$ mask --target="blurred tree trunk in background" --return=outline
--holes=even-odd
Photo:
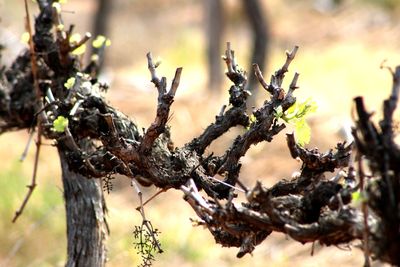
[[[68,242],[67,249],[67,260],[66,267],[100,267],[105,266],[106,258],[106,249],[105,242],[108,235],[108,229],[105,217],[106,212],[106,208],[101,185],[101,179],[91,179],[70,170],[66,158],[65,151],[58,149],[62,171],[62,178],[64,190],[64,196],[66,209],[67,225],[67,238]]]
[[[248,72],[248,81],[247,88],[248,90],[256,92],[254,87],[258,84],[258,82],[253,70],[252,64],[257,63],[262,71],[264,71],[265,61],[266,63],[266,57],[269,41],[269,33],[266,16],[263,12],[262,6],[259,0],[243,0],[245,12],[248,17],[251,27],[250,27],[253,33],[253,42],[252,55],[250,61],[250,65],[247,70]],[[254,104],[254,96],[252,102]]]
[[[108,34],[108,27],[110,23],[110,19],[112,11],[112,5],[111,0],[98,0],[96,13],[95,15],[92,32],[94,37],[98,36],[99,35],[107,36]],[[101,62],[99,62],[98,67],[100,72],[102,68],[104,63],[104,56],[103,56],[101,57],[100,58]],[[92,46],[92,50],[96,48],[93,48]],[[92,55],[93,53],[94,52],[90,53]]]
[[[109,17],[110,19],[111,10],[112,6],[110,0],[98,0],[97,10],[93,27],[93,32],[94,36],[101,35],[106,35],[108,31]]]
[[[207,0],[205,3],[205,15],[207,22],[206,28],[207,40],[207,54],[208,66],[209,88],[210,90],[218,89],[221,85],[222,80],[220,75],[221,71],[221,61],[220,59],[223,35],[224,14],[223,9],[222,0]],[[262,5],[259,0],[243,0],[243,8],[249,22],[252,33],[252,40],[253,46],[251,49],[251,57],[249,66],[247,70],[248,74],[248,80],[247,89],[255,92],[254,88],[258,83],[258,82],[253,70],[252,64],[257,63],[262,71],[264,70],[269,42],[269,30],[266,15],[264,14]],[[254,104],[254,97],[250,104]]]
[[[221,48],[223,33],[223,26],[224,16],[223,11],[222,0],[207,0],[204,5],[205,5],[207,48],[208,75],[208,85],[209,89],[214,90],[218,90],[221,85],[222,81],[222,77],[221,72],[222,69],[220,56],[221,54]]]

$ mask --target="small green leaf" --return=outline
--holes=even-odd
[[[162,59],[159,57],[157,57],[156,62],[155,60],[154,66],[156,69],[159,65],[160,67],[161,62],[162,64]]]
[[[358,191],[356,191],[352,193],[351,196],[352,200],[355,202],[361,202],[362,197],[360,192]]]
[[[96,38],[96,39],[93,40],[92,45],[95,48],[99,48],[103,46],[103,45],[108,46],[112,45],[111,44],[111,43],[110,39],[109,39],[102,35],[98,35]]]
[[[256,116],[255,118],[254,114],[251,114],[249,117],[249,124],[246,128],[246,130],[249,130],[251,125],[257,121]]]
[[[56,10],[57,14],[60,14],[61,12],[61,4],[58,2],[53,2],[52,7]]]
[[[296,114],[297,119],[298,118],[302,118],[308,114],[316,111],[317,107],[316,102],[311,99],[313,98],[309,98],[305,101],[303,102],[298,105],[298,110]]]
[[[59,116],[54,120],[53,125],[53,130],[57,132],[64,132],[66,128],[68,125],[68,118],[66,118],[63,116]]]
[[[297,100],[294,104],[287,109],[282,117],[286,122],[288,122],[294,118],[295,118],[298,111],[298,104]]]
[[[295,123],[295,127],[296,139],[299,145],[302,146],[309,143],[310,142],[311,134],[311,129],[309,125],[307,123],[304,117],[303,119],[299,120]]]
[[[75,45],[79,43],[81,40],[82,39],[80,34],[78,33],[74,33],[76,34],[71,35],[69,39],[69,41],[71,45]],[[74,55],[82,55],[86,50],[86,45],[84,44],[82,44],[71,52]]]
[[[249,118],[250,124],[251,124],[257,121],[256,116],[255,118],[254,114],[251,114]]]
[[[21,36],[21,37],[20,39],[21,43],[28,44],[30,39],[30,35],[29,32],[24,32]]]
[[[356,191],[351,194],[352,202],[355,204],[359,204],[367,201],[368,200],[367,193],[365,191],[361,192],[360,191]]]
[[[65,27],[64,24],[60,24],[56,26],[56,30],[60,32],[64,30]]]
[[[75,80],[75,77],[71,77],[64,83],[64,87],[67,89],[70,89],[74,86],[76,78]]]
[[[274,115],[276,119],[283,118],[281,117],[285,114],[283,114],[283,110],[282,106],[278,106],[275,110],[274,108]]]

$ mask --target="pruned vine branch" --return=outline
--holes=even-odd
[[[285,62],[271,77],[269,83],[265,80],[258,66],[254,64],[254,71],[262,87],[270,94],[270,98],[253,111],[254,120],[250,120],[246,106],[248,93],[245,89],[246,73],[237,65],[234,52],[228,42],[224,58],[227,68],[226,76],[233,82],[229,90],[229,101],[205,130],[182,147],[174,147],[168,128],[169,112],[179,85],[182,68],[178,68],[168,91],[166,77],[159,78],[151,53],[147,54],[150,77],[158,92],[156,116],[152,124],[144,131],[127,117],[107,103],[102,94],[108,88],[93,78],[93,61],[86,67],[70,52],[77,48],[69,44],[67,36],[71,35],[73,27],[66,31],[60,26],[62,14],[48,1],[39,1],[40,13],[35,22],[35,34],[33,38],[37,62],[31,63],[31,51],[27,50],[17,58],[11,66],[1,73],[0,94],[0,133],[29,128],[36,119],[35,115],[45,110],[49,121],[38,120],[41,136],[55,141],[59,150],[63,151],[70,170],[90,178],[100,178],[118,173],[135,180],[142,186],[155,186],[164,190],[172,188],[182,191],[187,202],[200,218],[199,224],[204,225],[222,246],[239,247],[238,258],[250,253],[273,232],[281,232],[302,243],[319,241],[323,245],[337,245],[357,240],[365,243],[366,255],[399,266],[400,244],[400,207],[400,150],[394,139],[395,135],[393,115],[398,103],[400,83],[400,66],[393,73],[393,88],[390,96],[384,103],[384,118],[377,124],[371,120],[372,114],[367,111],[361,97],[355,99],[357,118],[354,130],[355,144],[338,143],[334,149],[322,154],[316,149],[311,150],[298,145],[293,134],[287,134],[288,153],[303,163],[298,175],[280,181],[268,189],[259,182],[251,188],[244,186],[240,180],[241,159],[254,144],[270,141],[285,128],[285,123],[279,121],[275,114],[279,108],[284,112],[294,104],[299,74],[295,73],[287,90],[281,87],[291,64],[295,58],[298,47],[287,53]],[[206,148],[233,127],[242,127],[244,132],[233,139],[230,146],[222,155],[206,154]],[[360,154],[356,159],[366,164],[373,174],[361,187],[355,183],[340,183],[341,179],[359,182],[359,177],[354,174],[352,150]],[[366,196],[363,200],[372,212],[368,213],[352,205],[352,195],[359,190]],[[68,123],[63,132],[54,131],[53,124],[60,116],[68,119]],[[240,204],[235,201],[237,187],[245,192],[246,201]],[[80,140],[97,140],[98,146],[84,146]],[[64,85],[70,78],[74,78],[74,85],[69,89]],[[39,83],[39,97],[35,89],[34,81]],[[32,75],[36,63],[38,78]],[[328,176],[335,171],[340,171],[336,177]]]

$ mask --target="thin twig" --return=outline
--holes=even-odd
[[[224,57],[228,69],[228,73],[232,73],[236,72],[234,70],[233,60],[233,56],[231,48],[231,43],[229,42],[227,42],[227,47],[226,54],[225,59]]]
[[[23,161],[24,161],[28,153],[31,143],[32,142],[35,131],[35,129],[33,126],[30,130],[29,134],[28,141],[20,158],[21,163]]]
[[[243,190],[247,195],[247,192],[250,190],[238,179],[237,178],[236,182]]]
[[[197,204],[201,206],[201,207],[205,209],[209,212],[211,212],[212,211],[205,200],[199,195],[201,194],[195,194],[197,193],[193,192],[192,188],[187,187],[182,185],[180,188],[185,194],[186,195],[190,197],[197,202]]]
[[[153,82],[158,89],[160,81],[160,80],[157,75],[156,70],[156,66],[153,62],[152,56],[151,52],[148,52],[146,55],[148,62],[148,68],[151,74],[151,82]]]
[[[369,267],[370,265],[369,255],[370,255],[368,238],[369,238],[368,216],[368,207],[367,202],[363,199],[361,206],[361,208],[363,215],[364,230],[363,233],[363,249],[365,262],[364,263],[364,267]],[[360,189],[362,194],[365,194],[364,184],[365,180],[365,178],[362,161],[361,157],[359,155],[358,164],[358,168],[360,183]]]
[[[14,224],[18,218],[22,213],[35,188],[37,184],[36,183],[37,174],[39,158],[41,142],[41,127],[38,127],[37,135],[36,150],[33,170],[31,184],[26,187],[28,187],[28,191],[20,207],[15,213],[15,215],[12,221]]]
[[[289,92],[292,91],[293,91],[298,88],[297,83],[299,77],[299,73],[297,72],[295,72],[294,76],[291,83],[289,87]]]
[[[86,32],[84,37],[77,43],[74,45],[70,46],[70,52],[74,51],[75,50],[81,46],[85,43],[91,38],[91,34],[88,32]]]
[[[135,209],[139,211],[142,208],[147,204],[154,199],[159,195],[162,193],[166,192],[169,189],[167,188],[163,188],[158,191],[148,199],[144,202],[143,201],[142,206],[139,206]]]
[[[274,76],[272,77],[275,77],[275,82],[276,82],[278,87],[281,87],[286,72],[288,72],[289,65],[290,65],[296,54],[299,48],[298,46],[295,46],[292,51],[286,51],[286,60],[283,66],[277,71],[276,71]],[[272,84],[272,81],[271,82]]]
[[[16,212],[12,222],[15,223],[18,218],[22,213],[34,190],[37,184],[36,183],[38,165],[40,152],[41,140],[42,131],[41,126],[43,116],[43,112],[38,116],[37,125],[38,130],[37,133],[36,149],[35,156],[31,184],[26,187],[28,187],[28,191],[20,207]],[[29,9],[28,7],[27,0],[24,0],[25,11],[26,15],[26,26],[30,37],[29,40],[29,44],[31,64],[32,73],[35,91],[36,95],[36,99],[39,103],[41,96],[38,80],[37,72],[36,57],[33,40],[33,36],[31,28]],[[42,104],[38,106],[42,109]]]
[[[271,93],[273,93],[270,88],[266,81],[265,80],[259,67],[258,64],[254,63],[253,66],[253,70],[254,68],[255,75],[260,83],[264,89]]]
[[[300,47],[296,45],[292,50],[293,51],[286,51],[286,56],[287,56],[286,60],[284,64],[280,70],[280,71],[284,73],[288,71],[288,68],[293,59],[294,59],[297,52],[299,48]]]
[[[163,251],[157,239],[154,234],[154,230],[150,222],[150,221],[147,220],[145,215],[144,208],[145,203],[143,203],[143,200],[142,193],[138,185],[133,178],[132,180],[131,178],[131,184],[135,189],[139,197],[139,200],[140,204],[139,209],[137,209],[140,213],[142,217],[142,228],[143,226],[147,228],[148,232],[153,240],[152,244],[154,244],[157,248],[159,253],[162,253]]]
[[[133,178],[132,180],[131,178],[131,186],[134,187],[135,190],[139,197],[139,203],[140,205],[138,210],[141,214],[143,221],[147,220],[146,219],[143,206],[143,200],[142,193],[138,185]]]
[[[237,190],[241,192],[246,193],[246,191],[240,188],[233,186],[232,185],[225,182],[217,179],[211,176],[206,176],[209,178],[213,180],[229,187],[233,189]]]
[[[180,67],[176,69],[175,75],[172,82],[171,87],[171,88],[168,93],[168,94],[172,96],[172,97],[175,96],[177,90],[180,82],[180,79],[182,71],[182,67]]]

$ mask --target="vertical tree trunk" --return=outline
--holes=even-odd
[[[67,237],[68,241],[67,252],[67,260],[66,267],[100,267],[105,266],[106,256],[106,252],[105,241],[108,235],[108,231],[105,217],[106,209],[101,186],[99,179],[90,179],[69,170],[65,154],[60,148],[59,153],[62,171],[62,178],[64,189],[64,195],[66,208],[67,226]]]
[[[108,29],[109,24],[110,26],[110,19],[112,11],[112,1],[110,0],[98,0],[97,3],[97,9],[94,18],[93,27],[92,25],[93,30],[92,30],[94,38],[95,36],[102,35],[106,36],[109,34]],[[100,72],[104,64],[104,56],[103,54],[100,58],[100,62],[98,64],[98,72]],[[91,55],[97,49],[92,47],[92,50],[90,54]]]
[[[208,68],[208,77],[209,81],[208,83],[209,89],[213,90],[218,89],[221,85],[223,76],[221,74],[223,71],[221,64],[221,43],[223,32],[223,9],[221,0],[208,0],[204,2],[205,9],[206,25],[207,52]]]
[[[247,86],[248,90],[252,91],[257,92],[254,88],[258,83],[253,70],[252,65],[253,63],[257,63],[262,71],[264,71],[264,69],[269,40],[269,34],[266,16],[263,12],[262,6],[259,0],[243,0],[244,8],[249,20],[251,28],[253,32],[253,44],[251,62],[250,66],[248,69],[249,77]],[[251,98],[254,100],[255,97]]]
[[[95,16],[93,28],[93,32],[94,36],[101,35],[106,35],[108,32],[108,27],[110,20],[111,10],[112,6],[110,0],[98,0],[97,6],[97,10]]]

